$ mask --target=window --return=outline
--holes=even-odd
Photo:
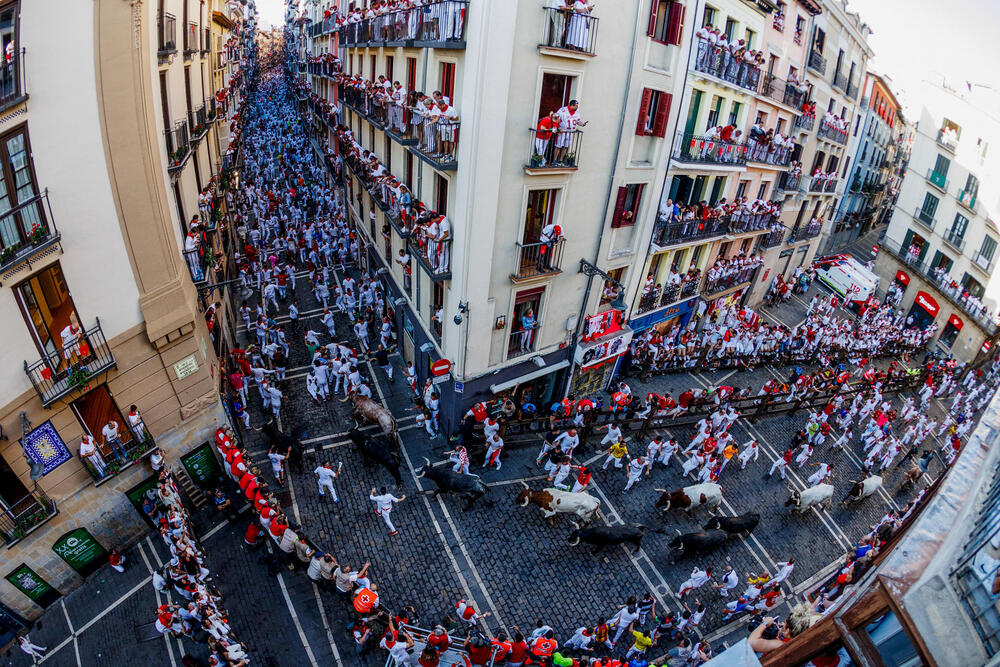
[[[384,135],[384,144],[385,166],[389,173],[392,173],[392,143],[390,138],[388,135]]]
[[[712,106],[708,113],[706,126],[706,130],[717,125],[720,117],[723,100],[721,97],[716,96],[713,101]]]
[[[29,203],[38,193],[26,127],[22,126],[0,137],[0,159],[3,163],[0,167],[0,212],[6,212],[19,207],[17,212],[0,220],[0,241],[3,248],[20,245],[27,242],[35,225],[45,226],[45,220],[43,208],[39,202]]]
[[[545,226],[554,222],[556,218],[556,208],[559,189],[546,189],[529,191],[525,214],[524,231],[522,237],[522,243],[526,245],[539,242],[541,231]]]
[[[370,70],[368,76],[371,80],[377,78],[376,69],[377,55],[370,55]]]
[[[40,352],[47,357],[55,369],[61,369],[66,360],[59,350],[63,345],[63,338],[73,335],[67,328],[71,325],[76,328],[78,334],[82,329],[80,319],[71,297],[60,265],[55,263],[16,286],[15,291],[17,300],[30,331]]]
[[[0,9],[0,45],[6,54],[10,48],[11,57],[4,73],[0,80],[0,102],[12,101],[16,97],[21,94],[19,72],[22,65],[19,56],[18,41],[19,25],[17,12],[19,3],[11,3]]]
[[[742,106],[740,102],[733,101],[728,120],[728,124],[734,126],[739,126],[739,118]]]
[[[950,160],[944,156],[939,154],[936,159],[933,171],[935,175],[939,177],[943,181],[947,176],[950,165]]]
[[[765,200],[767,199],[765,195],[767,191],[768,182],[762,182],[759,187],[757,197],[757,199],[761,200]]]
[[[814,36],[812,50],[821,55],[824,53],[825,41],[825,32],[817,26],[814,31]]]
[[[747,189],[749,186],[749,180],[741,180],[738,184],[737,190],[735,196],[736,199],[742,199],[746,194]]]
[[[849,73],[847,81],[848,85],[850,85],[853,83],[856,66],[854,62],[852,62],[849,69]]]
[[[865,631],[876,649],[883,664],[889,667],[915,667],[923,663],[914,645],[893,612],[887,610],[885,614],[868,623],[865,627]]]
[[[925,193],[925,198],[920,211],[920,217],[927,221],[933,220],[935,214],[940,200],[935,196],[929,193]]]
[[[968,273],[964,273],[963,277],[960,283],[966,291],[967,290],[971,295],[982,298],[984,291],[984,287],[973,277]]]
[[[431,309],[432,319],[431,318],[432,331],[440,344],[443,332],[443,322],[442,322],[444,302],[444,287],[442,283],[435,281],[432,285],[432,300]]]
[[[956,214],[955,218],[948,237],[951,240],[958,241],[962,241],[968,225],[968,218],[960,214]]]
[[[950,317],[946,322],[941,335],[939,338],[939,342],[949,348],[951,348],[958,336],[960,329],[953,324]]]
[[[994,257],[998,243],[997,240],[988,235],[984,237],[983,243],[979,252],[980,257],[981,257],[988,261],[992,261]]]
[[[106,384],[101,384],[71,403],[72,409],[85,432],[94,437],[98,443],[104,443],[102,432],[105,426],[113,421],[118,425],[118,431],[122,444],[126,446],[133,441],[133,435],[128,422],[122,415],[111,394]],[[104,462],[111,460],[120,460],[120,454],[107,445],[98,445]]]
[[[637,216],[642,194],[645,184],[630,184],[618,188],[618,193],[614,211],[611,223],[612,228],[619,228],[633,225]]]
[[[978,195],[979,182],[976,176],[970,173],[967,178],[965,186],[959,194],[959,200],[971,206],[973,205]]]
[[[611,302],[617,294],[617,290],[612,284],[605,280],[601,294],[600,305],[602,306]],[[619,283],[623,283],[623,279],[625,267],[620,268],[607,271],[608,275],[613,279]]]
[[[507,357],[511,358],[536,350],[537,332],[540,324],[538,320],[544,287],[519,292],[515,297],[515,302],[510,329],[510,337],[508,343]]]
[[[953,260],[939,250],[935,252],[934,258],[932,261],[930,268],[942,268],[946,271],[950,271],[953,264]]]
[[[410,92],[414,91],[416,86],[416,77],[417,59],[414,57],[407,57],[406,64],[406,90]]]
[[[404,182],[408,189],[412,194],[413,184],[414,160],[413,153],[409,151],[405,151],[404,170]]]
[[[672,99],[672,95],[661,91],[645,88],[642,93],[636,130],[636,134],[641,136],[646,135],[660,137],[665,137]]]
[[[840,77],[841,73],[841,69],[842,63],[844,56],[844,51],[839,49],[837,60],[836,59],[835,78]]]
[[[959,125],[947,118],[943,118],[941,129],[942,133],[952,138],[956,141],[960,138],[962,129]]]
[[[575,80],[574,76],[543,72],[539,107],[535,118],[540,118],[567,105],[572,98],[572,90]]]
[[[387,79],[391,82],[393,82],[394,66],[394,56],[386,56],[386,64],[385,75]]]
[[[440,90],[443,96],[447,97],[452,105],[455,105],[454,92],[455,70],[455,63],[446,62],[442,62],[440,72]]]
[[[731,18],[727,18],[726,21],[724,33],[725,33],[729,42],[732,43],[735,34],[736,28],[736,21]]]
[[[748,49],[753,49],[756,33],[752,30],[748,28],[746,31],[746,42],[745,47]]]
[[[704,12],[704,18],[701,25],[715,25],[715,21],[717,13],[717,10],[710,6],[706,6]]]
[[[655,41],[667,44],[676,45],[681,44],[686,6],[674,0],[652,0],[647,33]]]
[[[448,181],[439,174],[435,174],[435,209],[438,214],[443,215],[447,215],[448,197]]]

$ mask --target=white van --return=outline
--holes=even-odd
[[[879,280],[878,276],[868,269],[860,262],[848,254],[839,254],[822,258],[813,262],[818,278],[831,289],[845,299],[851,301],[855,307],[859,306],[871,297],[875,296],[878,286]]]

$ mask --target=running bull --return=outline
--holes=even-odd
[[[820,484],[800,491],[796,490],[789,487],[790,495],[789,499],[785,502],[785,506],[794,506],[799,513],[805,513],[808,509],[822,505],[828,506],[832,502],[834,487],[828,484]]]
[[[572,546],[576,546],[582,542],[593,545],[592,554],[599,552],[604,547],[627,543],[634,545],[633,553],[640,549],[645,530],[644,525],[625,525],[607,526],[603,525],[588,527],[584,527],[573,521],[574,528],[567,541]]]
[[[856,481],[852,481],[851,486],[847,494],[840,503],[841,506],[846,506],[860,501],[876,493],[883,485],[883,477],[877,476],[870,476],[862,480]]]
[[[706,555],[721,547],[730,535],[724,530],[715,529],[692,533],[681,533],[677,531],[677,536],[669,543],[668,547],[676,552],[672,562],[675,563],[684,558],[693,556],[698,557]]]
[[[369,466],[374,463],[382,466],[391,474],[397,486],[403,484],[399,469],[400,463],[398,456],[389,444],[381,442],[371,437],[367,436],[355,427],[348,432],[349,437],[361,455],[366,466]]]
[[[739,535],[746,538],[755,528],[759,524],[760,517],[759,513],[752,512],[741,515],[731,517],[727,516],[714,516],[707,521],[703,527],[704,530],[717,530],[721,529],[730,535]]]
[[[530,502],[541,508],[546,519],[558,513],[576,514],[584,523],[590,522],[596,515],[600,507],[600,501],[587,493],[566,491],[555,488],[548,488],[538,491],[531,490],[528,486],[522,482],[523,488],[519,493],[515,500],[518,505],[527,507]]]
[[[654,506],[662,511],[672,509],[682,509],[688,512],[698,507],[704,506],[708,507],[710,513],[714,513],[721,504],[723,499],[721,486],[713,483],[702,483],[685,487],[671,492],[664,489],[654,489],[662,493]]]
[[[488,489],[478,476],[464,474],[455,472],[447,467],[433,467],[428,459],[424,457],[425,465],[415,474],[419,478],[426,478],[434,482],[437,488],[432,492],[435,498],[442,493],[453,493],[465,497],[467,501],[464,510],[469,510],[476,501],[486,495]]]
[[[370,398],[353,392],[351,396],[353,403],[352,416],[359,425],[364,422],[377,424],[381,430],[394,444],[398,444],[398,427],[395,419],[387,409]]]

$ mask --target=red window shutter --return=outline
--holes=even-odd
[[[617,198],[611,223],[612,228],[616,228],[621,226],[628,189],[627,187],[619,187],[618,190]]]
[[[678,2],[671,2],[667,21],[666,42],[673,45],[681,45],[682,39],[686,6]]]
[[[658,13],[658,7],[661,0],[651,0],[650,14],[647,31],[647,35],[655,37],[655,31]]]
[[[646,124],[649,116],[652,93],[651,89],[645,88],[643,90],[638,116],[636,130],[635,134],[641,136],[646,134]]]
[[[672,95],[670,94],[661,92],[659,99],[659,103],[655,112],[652,134],[658,137],[665,137],[669,115],[672,103]]]

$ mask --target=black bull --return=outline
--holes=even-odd
[[[467,501],[464,510],[469,510],[476,501],[486,495],[488,488],[479,477],[455,472],[446,466],[435,468],[425,456],[425,464],[417,473],[417,478],[425,478],[433,481],[437,488],[433,492],[434,498],[443,493],[453,493],[465,496]]]
[[[729,536],[726,531],[717,529],[691,533],[679,534],[667,545],[672,549],[680,553],[676,553],[672,562],[675,563],[679,560],[693,556],[703,556],[714,551],[723,545]]]
[[[349,431],[349,437],[362,457],[365,465],[377,464],[385,468],[392,476],[397,486],[403,484],[399,469],[400,465],[399,457],[389,444],[366,435],[356,428]]]
[[[629,543],[635,546],[633,553],[639,551],[645,531],[645,527],[641,525],[627,526],[600,526],[582,527],[574,521],[575,529],[568,538],[569,544],[574,546],[582,542],[593,545],[592,553],[596,553],[607,546]]]

